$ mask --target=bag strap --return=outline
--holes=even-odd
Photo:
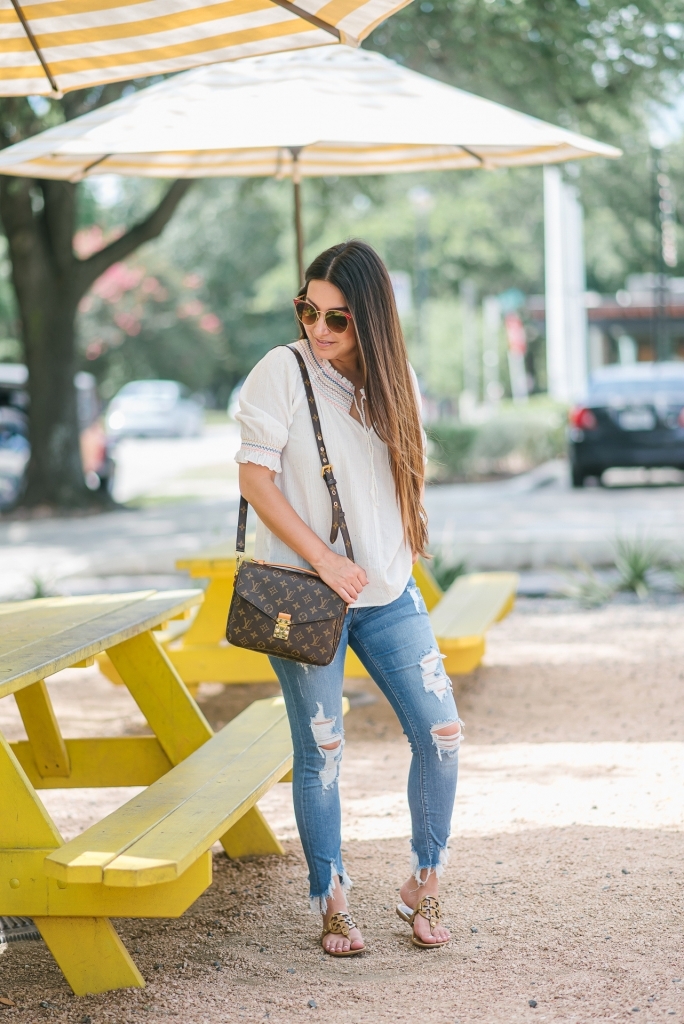
[[[347,557],[354,562],[353,550],[332,467],[329,461],[322,433],[316,401],[306,365],[300,352],[295,348],[284,346],[293,352],[298,362],[307,400],[321,465],[321,473],[329,492],[332,509],[332,523],[330,537],[330,542],[334,544],[339,532],[341,533]],[[247,500],[241,496],[237,528],[236,549],[237,553],[244,553],[248,505]]]

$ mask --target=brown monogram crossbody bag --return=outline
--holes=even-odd
[[[290,566],[243,560],[248,506],[243,496],[240,502],[236,546],[238,562],[225,637],[233,645],[246,649],[308,664],[324,666],[330,664],[335,657],[341,636],[347,607],[346,602],[313,571]],[[324,443],[316,402],[304,359],[296,349],[290,349],[297,358],[305,390],[321,464],[321,474],[330,494],[332,513],[331,544],[341,532],[348,559],[354,560],[353,551],[333,472]]]

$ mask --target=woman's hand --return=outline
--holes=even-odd
[[[321,579],[337,593],[348,604],[355,602],[362,589],[369,583],[365,571],[349,559],[327,549],[318,560],[311,562],[313,569],[320,575]]]

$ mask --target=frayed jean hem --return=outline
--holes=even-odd
[[[311,913],[325,915],[327,908],[328,900],[332,898],[335,892],[336,884],[336,880],[339,879],[341,887],[346,896],[353,884],[345,870],[340,874],[335,863],[331,861],[331,876],[330,883],[327,890],[324,894],[318,895],[310,894],[309,898]]]
[[[419,884],[424,884],[430,874],[434,873],[437,878],[441,877],[449,861],[449,849],[445,846],[439,850],[438,859],[435,864],[421,864],[420,859],[418,854],[412,844],[410,870],[412,875]],[[421,877],[423,871],[428,871],[425,878]]]

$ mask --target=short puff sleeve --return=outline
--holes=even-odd
[[[270,351],[253,369],[245,380],[239,395],[239,409],[235,417],[241,427],[241,446],[235,457],[237,463],[253,463],[264,466],[277,473],[282,472],[281,453],[287,442],[295,405],[297,379],[299,372],[296,359],[281,346]]]

